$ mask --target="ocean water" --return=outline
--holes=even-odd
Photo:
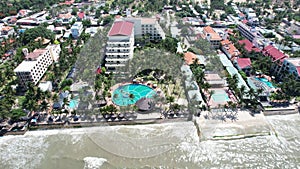
[[[192,122],[182,122],[148,125],[126,126],[105,126],[89,128],[37,131],[28,132],[23,136],[9,136],[0,138],[0,168],[7,169],[29,168],[32,169],[87,169],[110,168],[221,168],[300,168],[300,115],[288,115],[286,116],[269,116],[267,119],[274,131],[271,136],[263,136],[244,139],[225,141],[199,141],[196,128]]]

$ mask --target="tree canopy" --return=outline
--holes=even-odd
[[[30,29],[26,30],[23,34],[21,34],[20,38],[22,39],[22,43],[25,45],[31,42],[34,42],[35,39],[39,37],[47,39],[51,39],[49,40],[54,41],[55,37],[54,33],[50,30],[47,29],[45,25],[40,25],[40,26]]]

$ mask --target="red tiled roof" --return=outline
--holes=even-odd
[[[113,36],[120,35],[127,36],[131,35],[131,34],[133,30],[134,23],[133,22],[125,21],[117,21],[116,23],[115,21],[109,33],[109,36]]]
[[[293,38],[296,39],[300,39],[300,35],[293,35]]]
[[[263,51],[263,54],[271,57],[274,62],[278,60],[280,60],[281,62],[285,59],[283,58],[289,57],[287,56],[282,52],[273,46],[271,45],[269,45],[265,47]]]
[[[237,63],[241,69],[245,68],[249,66],[251,66],[251,62],[250,58],[237,58]]]
[[[297,69],[298,72],[299,77],[300,75],[300,66],[299,66],[295,68]]]
[[[37,58],[45,52],[48,50],[45,49],[37,49],[27,55],[26,58],[27,59],[36,59]]]
[[[184,52],[184,59],[186,63],[186,64],[191,65],[189,64],[193,64],[197,57],[194,53],[190,52],[186,52],[185,54]],[[199,65],[199,60],[198,63]]]
[[[205,26],[203,30],[207,33],[216,33],[213,29],[212,27],[208,26],[206,26],[206,28]]]
[[[71,13],[68,13],[64,14],[60,14],[59,13],[58,18],[63,19],[68,19],[72,17]]]
[[[26,10],[25,9],[21,9],[20,11],[19,9],[19,13],[24,16],[26,14]]]
[[[225,50],[232,56],[230,57],[238,56],[240,53],[238,50],[230,40],[226,39],[226,40],[221,41],[221,45],[223,46],[224,50]]]
[[[83,19],[85,15],[84,12],[79,12],[78,15],[79,18],[82,19]]]
[[[271,45],[267,45],[269,46],[264,47],[264,51],[266,51],[272,48],[273,48],[275,47]]]
[[[248,20],[244,19],[242,22],[242,23],[247,24],[248,22]]]
[[[251,42],[247,39],[243,39],[245,40],[241,40],[237,42],[241,45],[245,44],[244,49],[245,49],[249,52],[253,51],[258,52],[260,51],[260,49],[255,47],[252,42]]]

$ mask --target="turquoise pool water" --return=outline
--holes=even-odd
[[[77,107],[78,103],[78,98],[75,98],[71,100],[69,104],[69,108],[73,109]]]
[[[223,91],[215,91],[215,92],[212,96],[213,101],[216,102],[223,102],[230,101],[230,99],[225,91],[221,90]]]
[[[127,84],[129,85],[124,85],[119,87],[113,91],[112,98],[112,100],[116,105],[121,106],[125,106],[134,104],[139,100],[142,98],[152,98],[156,93],[153,89],[145,85],[137,84]],[[131,93],[133,97],[130,97]]]
[[[269,87],[271,88],[275,88],[275,86],[272,86],[274,85],[265,78],[254,78],[257,80],[265,84]]]

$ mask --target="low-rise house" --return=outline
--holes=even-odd
[[[81,21],[85,19],[86,17],[85,13],[81,11],[82,12],[78,12],[77,17],[77,21]]]
[[[241,11],[238,15],[238,16],[240,20],[244,20],[246,18],[245,15],[245,13],[244,15]]]
[[[189,65],[193,64],[193,63],[197,62],[198,65],[204,67],[205,65],[205,58],[203,56],[194,54],[193,52],[187,52],[185,53],[184,54],[184,59],[186,64]]]
[[[80,22],[76,22],[72,25],[71,29],[71,33],[73,38],[77,39],[81,34],[83,30],[83,24]]]
[[[11,17],[8,21],[7,23],[10,24],[15,24],[17,21],[17,17]]]
[[[251,68],[252,67],[251,64],[251,59],[249,58],[237,58],[234,63],[238,70],[243,71],[248,75],[250,74]]]
[[[46,92],[47,91],[51,92],[52,90],[52,82],[51,81],[47,81],[45,82],[40,82],[38,86],[41,90],[41,91]]]
[[[205,78],[208,84],[209,83],[212,89],[213,88],[222,88],[224,87],[226,83],[224,79],[221,78],[218,74],[214,73],[206,73],[205,76]]]
[[[15,32],[13,27],[7,26],[3,26],[1,29],[1,36],[5,38],[8,38],[9,35],[13,35]]]
[[[239,50],[235,47],[233,43],[227,39],[222,41],[221,42],[221,46],[222,46],[221,50],[225,53],[228,58],[231,59],[240,55],[240,54]]]
[[[59,14],[57,18],[59,22],[61,22],[63,24],[69,24],[74,18],[71,13],[66,13],[64,14]]]
[[[252,42],[251,42],[247,39],[243,39],[245,40],[241,40],[237,42],[241,45],[242,45],[247,52],[251,52],[252,51],[256,52],[260,52],[260,49],[254,46]]]
[[[205,28],[204,26],[203,33],[204,37],[203,38],[208,40],[210,43],[214,48],[218,48],[220,47],[220,43],[222,39],[219,35],[219,34],[214,31],[212,27],[208,26],[206,26]]]
[[[23,9],[19,10],[19,11],[17,15],[19,17],[23,17],[27,16],[30,12],[33,12],[30,10]]]

